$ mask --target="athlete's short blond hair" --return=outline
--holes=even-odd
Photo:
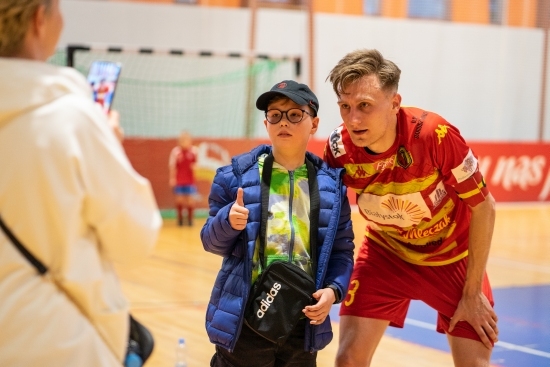
[[[45,5],[48,11],[50,9],[52,0],[0,0],[0,57],[12,56],[20,50],[32,18],[37,9],[41,5]]]
[[[360,49],[346,54],[331,71],[327,79],[332,83],[334,90],[338,97],[351,84],[365,76],[374,75],[378,77],[382,90],[386,91],[397,92],[401,71],[397,65],[388,59],[385,59],[379,51],[375,49]]]

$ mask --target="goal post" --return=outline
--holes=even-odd
[[[114,100],[113,107],[121,112],[121,123],[128,137],[167,138],[178,136],[182,130],[187,130],[194,136],[217,138],[255,138],[260,136],[258,128],[263,120],[263,115],[248,98],[255,99],[261,93],[268,90],[279,81],[286,79],[299,79],[301,75],[301,58],[296,56],[284,56],[257,54],[252,56],[236,52],[195,51],[174,49],[164,50],[147,48],[103,47],[80,45],[67,45],[65,53],[66,65],[74,67],[85,75],[92,61],[99,60],[116,61],[122,63],[122,70]]]

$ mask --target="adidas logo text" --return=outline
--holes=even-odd
[[[266,297],[260,301],[260,307],[257,312],[257,317],[261,319],[265,314],[277,295],[279,290],[281,289],[281,284],[275,282]]]

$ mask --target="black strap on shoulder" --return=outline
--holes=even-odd
[[[38,272],[42,275],[46,274],[48,270],[46,266],[31,254],[22,244],[15,236],[2,220],[0,215],[0,226],[6,235],[15,246],[26,259],[35,267]]]
[[[315,166],[306,158],[306,162],[308,175],[308,181],[310,200],[310,249],[312,264],[312,269],[314,280],[316,277],[317,265],[318,253],[317,255],[318,228],[320,209],[320,197]]]
[[[320,209],[320,198],[315,167],[310,161],[306,159],[306,164],[308,175],[308,181],[310,200],[310,255],[312,263],[312,272],[315,277],[317,266],[317,233]],[[267,266],[264,255],[266,243],[266,236],[268,215],[269,199],[269,192],[274,158],[272,154],[269,154],[264,161],[261,178],[261,213],[260,234],[259,259],[262,270]]]
[[[272,170],[274,159],[273,155],[269,154],[264,160],[262,172],[261,177],[261,212],[260,233],[260,237],[259,258],[261,270],[266,269],[266,261],[264,257],[265,248],[266,244],[266,237],[268,214],[269,201],[270,181],[271,183]]]

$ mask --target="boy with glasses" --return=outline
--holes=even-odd
[[[272,146],[261,145],[247,153],[234,157],[231,165],[218,169],[209,198],[210,214],[200,234],[205,250],[224,257],[223,264],[215,283],[206,315],[206,327],[211,342],[217,345],[210,366],[219,367],[295,366],[306,367],[316,366],[316,352],[326,346],[333,338],[328,314],[333,303],[340,302],[347,288],[353,265],[353,233],[350,218],[350,206],[341,179],[342,169],[330,169],[321,159],[306,151],[308,140],[317,130],[319,119],[317,115],[319,105],[316,97],[308,86],[287,79],[276,85],[257,99],[256,107],[266,112],[264,121]],[[284,343],[273,343],[261,337],[244,323],[244,313],[251,287],[262,271],[259,265],[258,245],[261,227],[265,228],[265,252],[268,265],[275,261],[291,261],[314,279],[317,291],[311,295],[318,303],[304,308],[304,315]],[[272,165],[268,199],[262,200],[261,185],[264,169]],[[262,223],[262,211],[267,220]]]

